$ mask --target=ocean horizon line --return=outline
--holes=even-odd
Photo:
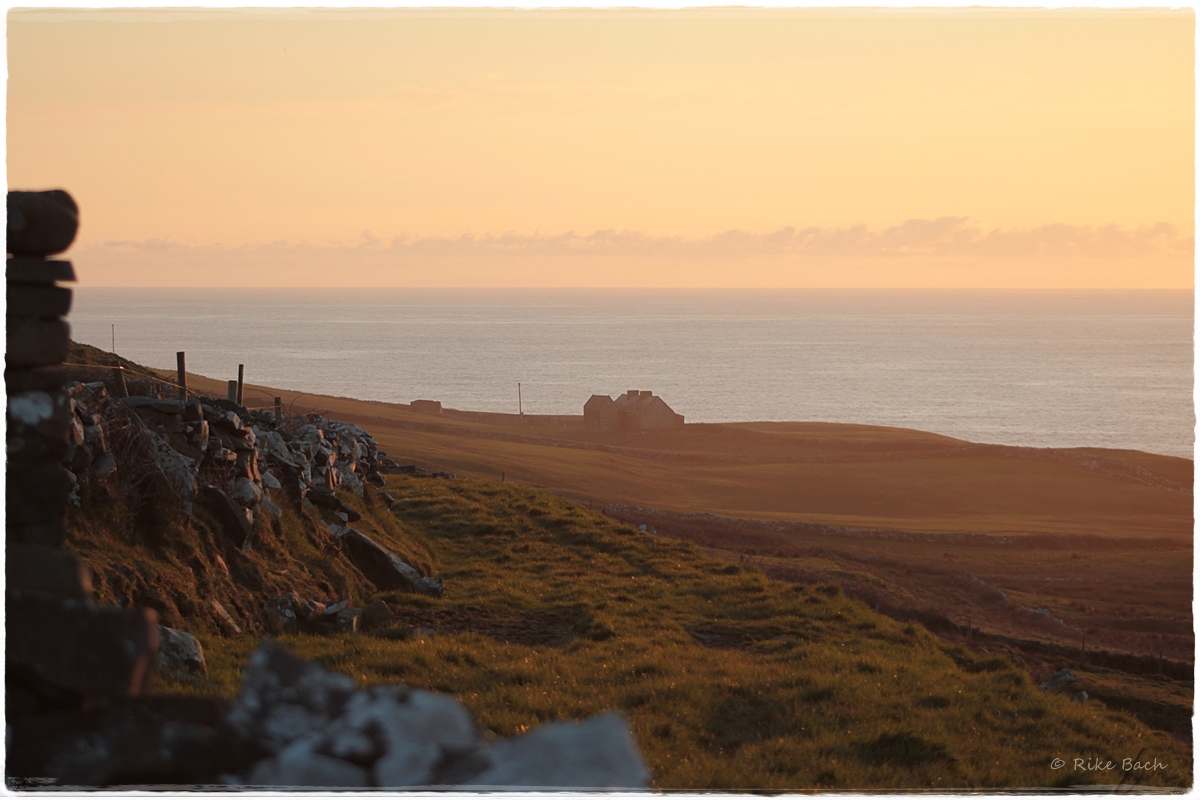
[[[880,286],[866,287],[844,286],[542,286],[486,286],[364,285],[347,286],[303,285],[226,285],[214,286],[91,284],[80,282],[75,288],[87,290],[95,289],[200,291],[223,290],[262,290],[279,291],[310,290],[328,292],[366,290],[455,291],[577,291],[614,292],[760,292],[764,291],[813,292],[858,292],[865,293],[900,292],[907,293],[930,292],[959,292],[1118,293],[1196,293],[1196,287],[974,287],[968,286],[942,287]]]

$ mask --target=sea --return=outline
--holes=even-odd
[[[80,286],[69,318],[75,339],[150,366],[174,368],[177,351],[185,351],[189,371],[232,380],[243,363],[246,382],[306,392],[403,403],[426,398],[457,409],[534,414],[579,414],[591,394],[617,395],[631,389],[652,390],[689,422],[818,421],[917,428],[977,442],[1042,447],[1124,448],[1192,458],[1195,443],[1194,378],[1194,295],[1192,291],[905,290],[255,289],[105,288]],[[246,395],[247,404],[270,404],[270,398]]]

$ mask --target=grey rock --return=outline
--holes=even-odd
[[[226,718],[226,726],[235,737],[252,740],[272,755],[250,768],[244,783],[257,786],[409,789],[417,787],[455,786],[474,791],[505,788],[546,790],[647,789],[651,777],[621,714],[606,712],[581,721],[546,724],[520,737],[489,743],[466,707],[452,696],[398,686],[380,686],[359,690],[350,679],[304,661],[267,641],[252,652],[241,690]],[[225,778],[227,785],[240,783],[236,778]]]
[[[262,490],[252,481],[245,477],[238,477],[234,480],[233,489],[229,498],[243,507],[251,507],[261,502],[263,495]]]
[[[267,471],[262,473],[262,481],[263,485],[266,489],[277,490],[282,488],[282,484],[280,482],[271,472]]]
[[[349,600],[347,599],[330,604],[324,607],[323,615],[332,616],[337,614],[349,606]]]
[[[356,633],[359,629],[361,609],[353,608],[344,608],[335,615],[335,624],[338,631],[344,633]]]
[[[307,621],[313,618],[323,616],[326,606],[322,603],[311,600],[307,600],[297,606],[296,611],[297,617],[302,621]]]
[[[283,510],[268,497],[264,494],[261,503],[261,508],[273,517],[277,518],[282,517]]]
[[[1086,691],[1081,691],[1071,698],[1073,702],[1084,703],[1088,700],[1088,695]]]
[[[382,691],[371,694],[372,702],[358,706],[347,715],[349,723],[357,727],[365,726],[372,719],[381,729],[386,745],[385,752],[374,765],[375,781],[380,787],[393,788],[430,785],[435,767],[448,755],[456,757],[478,750],[483,744],[482,734],[467,709],[451,696],[414,689],[402,703]]]
[[[246,783],[253,786],[276,787],[292,789],[315,788],[365,788],[370,786],[368,771],[342,759],[319,753],[298,751],[293,753],[290,748],[274,757],[255,764]]]
[[[225,535],[239,548],[244,548],[252,541],[254,533],[251,523],[244,514],[244,509],[218,488],[206,484],[200,491],[200,497],[216,516],[221,532]]]
[[[609,789],[644,789],[649,787],[650,774],[622,715],[616,712],[603,712],[579,722],[558,722],[545,724],[521,736],[496,742],[488,754],[492,766],[469,781],[469,786],[482,788],[537,787],[541,789],[582,790]]]
[[[338,472],[342,485],[353,492],[357,497],[361,499],[364,493],[363,484],[355,472],[351,470],[339,470]]]
[[[361,532],[349,527],[330,525],[330,529],[342,542],[344,550],[358,569],[379,589],[401,589],[440,598],[443,594],[441,580],[423,577],[417,570],[394,555]]]
[[[374,777],[376,785],[382,788],[390,788],[394,789],[430,785],[436,767],[442,756],[442,749],[432,742],[406,738],[400,741],[392,742],[388,751],[374,765]]]
[[[360,617],[360,623],[364,629],[373,629],[382,625],[391,620],[392,614],[390,609],[386,602],[380,599],[372,602],[363,608]]]
[[[276,631],[295,632],[299,626],[292,599],[286,596],[275,596],[268,598],[266,605],[266,616],[269,627]]]
[[[184,515],[190,516],[192,512],[192,502],[198,492],[198,486],[195,475],[195,462],[174,450],[165,439],[144,429],[141,434],[155,454],[155,466],[165,479],[167,484],[180,501]]]
[[[211,606],[219,621],[231,632],[236,636],[240,636],[242,632],[240,627],[229,613],[220,602],[213,600]]]
[[[269,752],[278,753],[300,738],[323,728],[340,715],[345,704],[358,691],[354,683],[348,676],[326,671],[319,664],[305,662],[272,642],[264,641],[250,655],[240,691],[225,720],[231,731],[244,738],[256,741]]]
[[[1064,668],[1058,672],[1048,680],[1039,685],[1039,689],[1052,692],[1061,690],[1078,679],[1070,670]]]
[[[207,667],[202,646],[196,638],[190,633],[159,625],[159,647],[157,655],[157,668],[192,674],[207,675]]]

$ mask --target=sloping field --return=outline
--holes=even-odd
[[[1181,787],[1191,784],[1191,756],[1187,745],[1143,726],[1129,714],[1043,692],[1004,658],[981,657],[938,639],[919,626],[888,620],[829,585],[793,585],[768,579],[756,568],[706,558],[695,545],[641,533],[544,491],[488,481],[388,477],[388,489],[397,499],[391,510],[404,534],[430,553],[447,589],[443,600],[392,592],[382,594],[401,624],[371,634],[281,637],[282,644],[368,685],[396,682],[454,693],[488,729],[507,737],[552,719],[579,718],[610,707],[624,712],[651,768],[656,789],[762,789],[787,790],[1039,787],[1128,783]],[[166,686],[181,691],[230,694],[253,642],[202,635],[211,668],[209,680]],[[1112,760],[1112,769],[1076,769],[1075,758]],[[341,493],[368,518],[389,513]],[[1150,770],[1125,770],[1124,758],[1164,765]],[[408,627],[435,631],[414,636]]]
[[[1085,535],[1191,539],[1193,461],[1121,450],[1023,448],[975,444],[934,434],[903,429],[821,423],[757,423],[688,425],[681,431],[638,434],[588,432],[580,426],[519,426],[510,414],[511,424],[491,424],[413,413],[407,406],[320,396],[247,385],[244,396],[247,405],[269,407],[277,394],[291,411],[326,411],[370,429],[383,448],[398,460],[472,476],[513,480],[547,488],[597,507],[617,503],[680,512],[704,511],[731,517],[800,520],[861,529],[888,528],[907,531]],[[223,395],[223,383],[191,375],[189,383],[205,391]]]

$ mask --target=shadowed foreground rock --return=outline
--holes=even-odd
[[[582,721],[550,723],[514,739],[489,741],[465,707],[451,696],[394,685],[359,690],[351,679],[299,659],[268,641],[253,652],[240,692],[226,719],[231,731],[273,754],[240,774],[222,776],[222,784],[288,788],[404,788],[458,786],[471,789],[532,787],[575,789],[629,789],[649,787],[650,775],[622,716],[610,711]]]
[[[478,791],[493,789],[648,789],[650,774],[621,714],[604,712],[581,721],[548,723],[518,737],[499,739],[481,729],[465,706],[449,695],[393,685],[361,689],[348,677],[304,660],[266,640],[251,655],[238,697],[232,702],[215,698],[143,696],[89,709],[61,707],[58,711],[18,717],[11,729],[6,778],[9,789],[123,786],[221,786],[226,788],[301,789],[413,789],[433,787]]]

